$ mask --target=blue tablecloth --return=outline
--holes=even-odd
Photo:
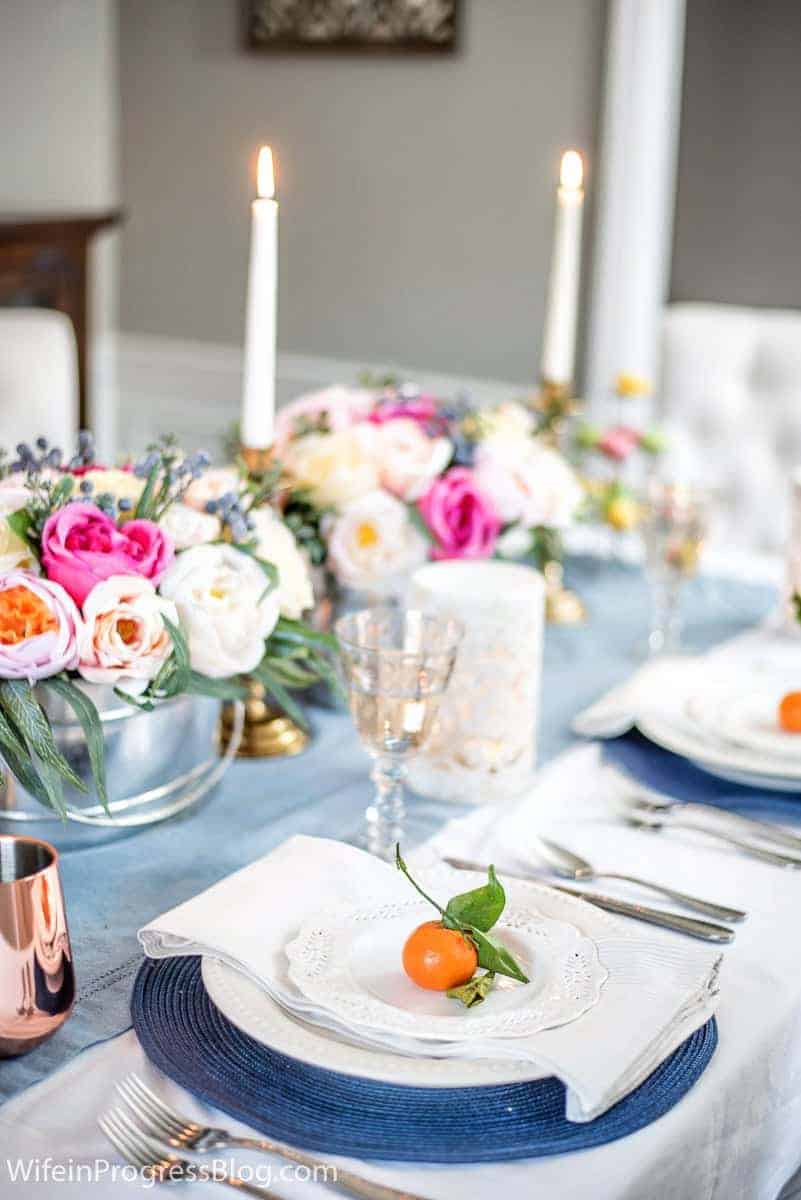
[[[62,874],[79,985],[75,1011],[58,1035],[25,1057],[0,1062],[0,1102],[59,1067],[76,1052],[128,1028],[130,988],[141,957],[135,931],[147,921],[273,848],[294,832],[349,839],[358,832],[370,793],[368,763],[346,714],[316,709],[311,713],[316,734],[310,750],[295,759],[236,762],[219,789],[198,807],[171,821],[102,846],[81,847],[78,831],[63,831]],[[589,608],[585,626],[547,629],[539,757],[544,761],[570,745],[569,720],[576,711],[631,672],[646,634],[647,592],[640,573],[617,564],[573,563],[570,578]],[[763,586],[699,579],[686,587],[687,646],[699,650],[732,636],[765,615],[776,601],[772,590]],[[407,843],[421,841],[459,811],[458,806],[411,798]]]

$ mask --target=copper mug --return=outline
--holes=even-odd
[[[61,1026],[70,1014],[75,998],[75,979],[56,850],[46,842],[27,837],[0,835],[0,1058],[23,1054],[43,1042]]]

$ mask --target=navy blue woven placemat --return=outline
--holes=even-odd
[[[313,1151],[372,1159],[440,1163],[490,1162],[551,1155],[589,1148],[619,1139],[656,1120],[674,1106],[697,1081],[710,1060],[718,1040],[714,1018],[686,1040],[638,1089],[590,1124],[575,1124],[564,1119],[565,1087],[554,1078],[516,1084],[453,1089],[400,1086],[335,1073],[276,1053],[239,1031],[212,1003],[203,986],[199,957],[144,961],[133,988],[132,1007],[133,1025],[148,1058],[168,1076],[202,1100],[274,1138]]]
[[[655,745],[638,732],[634,731],[622,737],[602,743],[604,760],[624,768],[647,786],[667,794],[679,801],[690,801],[707,804],[741,814],[791,823],[801,823],[801,786],[797,794],[776,792],[766,789],[757,789],[726,781],[709,774],[682,757]]]

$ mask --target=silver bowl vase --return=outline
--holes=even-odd
[[[217,727],[220,708],[219,700],[195,696],[181,696],[159,703],[152,712],[141,712],[115,695],[111,687],[81,683],[82,690],[92,699],[99,713],[104,737],[109,812],[105,810],[96,793],[84,734],[70,707],[49,692],[38,696],[50,720],[57,745],[79,777],[88,785],[86,794],[66,782],[64,790],[68,820],[86,826],[123,830],[160,822],[195,804],[220,780],[236,754],[242,731],[244,710],[242,704],[235,704],[231,735],[222,755],[218,749]],[[35,799],[6,771],[4,792],[0,799],[0,830],[35,832],[63,822],[61,817]]]

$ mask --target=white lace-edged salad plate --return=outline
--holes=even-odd
[[[401,958],[404,942],[415,927],[432,917],[431,908],[423,900],[413,899],[354,907],[340,904],[323,910],[303,924],[296,938],[286,946],[289,978],[303,996],[348,1029],[391,1036],[409,1036],[422,1040],[454,1042],[476,1039],[523,1037],[573,1021],[597,1003],[607,973],[599,959],[595,942],[570,923],[542,915],[532,900],[520,897],[507,906],[492,933],[514,954],[530,981],[526,985],[500,975],[484,1003],[468,1009],[446,995],[418,987],[404,974]]]

